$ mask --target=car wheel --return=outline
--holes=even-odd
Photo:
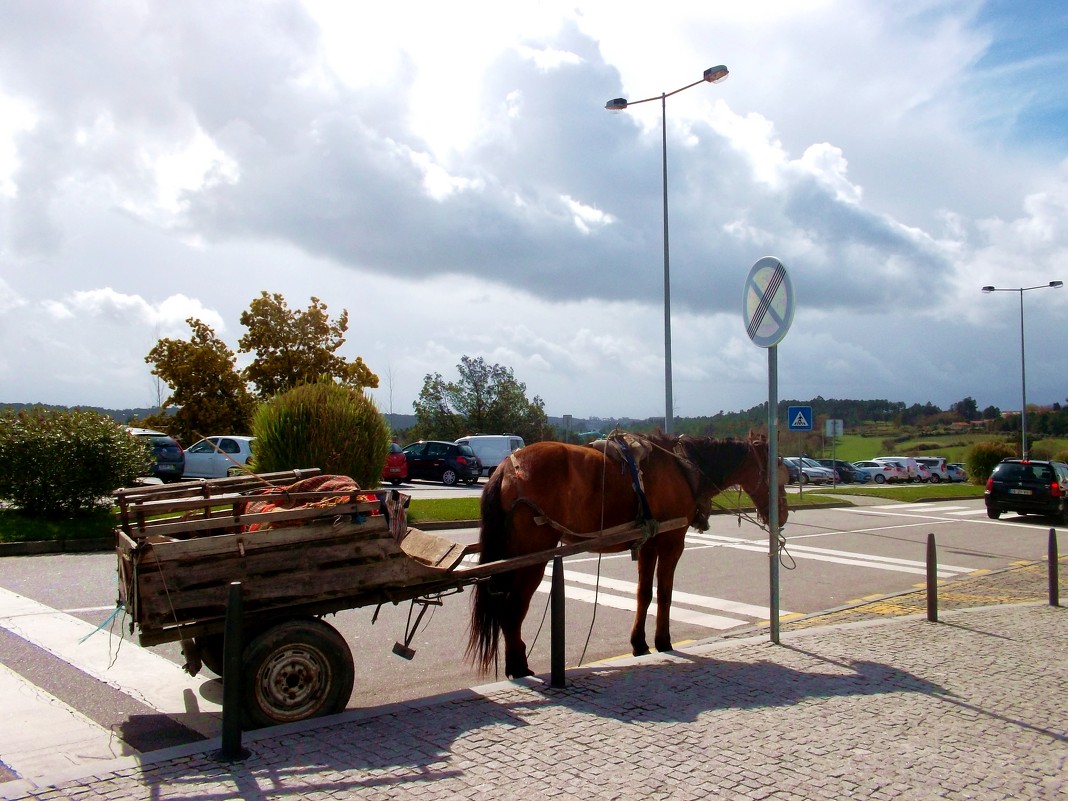
[[[441,479],[444,484],[448,486],[452,486],[456,484],[458,479],[457,473],[453,470],[448,468],[442,473]]]
[[[999,519],[1001,515],[1001,511],[997,509],[987,507],[987,513],[988,517],[995,520]]]
[[[930,479],[929,478],[930,483],[935,484],[941,483],[940,482],[940,477],[937,475],[932,475]]]
[[[880,474],[875,474],[874,479],[875,483],[882,484],[886,483],[886,477]]]
[[[807,474],[802,473],[799,479],[799,483],[803,485],[808,483],[809,479],[807,475]]]
[[[394,486],[398,486],[402,483],[402,479],[391,479],[391,484]]]

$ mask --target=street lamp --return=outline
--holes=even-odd
[[[664,312],[665,366],[665,433],[671,433],[673,416],[671,359],[670,283],[669,256],[667,167],[666,99],[671,96],[704,82],[718,83],[728,78],[729,70],[723,64],[705,70],[701,79],[671,92],[635,101],[629,101],[624,98],[616,98],[606,102],[605,109],[612,111],[626,110],[630,106],[659,99],[662,107],[662,165],[663,187]]]
[[[1028,453],[1026,423],[1026,374],[1024,340],[1024,316],[1023,293],[1030,290],[1046,288],[1059,288],[1063,286],[1063,281],[1052,281],[1047,284],[1016,288],[999,288],[992,286],[984,286],[981,291],[988,294],[994,292],[1001,291],[1018,292],[1020,297],[1020,319],[1022,403],[1020,416],[1021,422],[1021,459],[1028,460]]]

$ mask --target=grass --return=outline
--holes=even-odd
[[[0,543],[74,540],[112,537],[115,524],[115,515],[111,509],[99,509],[87,514],[65,519],[45,518],[29,516],[16,510],[4,509],[0,511]]]
[[[418,499],[414,498],[410,501],[408,511],[408,521],[414,525],[421,522],[471,520],[479,518],[479,508],[480,498]]]
[[[966,498],[981,498],[985,488],[967,483],[959,484],[942,484],[926,484],[902,485],[848,485],[835,488],[822,488],[817,492],[826,496],[858,496],[879,497],[894,501],[915,502],[930,500],[948,500]],[[791,496],[791,505],[793,505],[793,496]]]

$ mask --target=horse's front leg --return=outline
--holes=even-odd
[[[679,560],[684,550],[686,529],[658,535],[656,539],[658,557],[657,568],[657,607],[654,643],[657,650],[661,652],[673,650],[670,629],[670,616],[673,588],[674,574]]]
[[[650,653],[645,633],[645,622],[652,599],[652,590],[653,578],[657,562],[657,554],[652,542],[648,542],[639,549],[638,556],[638,579],[636,595],[636,611],[631,633],[630,640],[633,655],[638,656]]]
[[[528,665],[525,642],[522,637],[522,625],[529,608],[531,600],[544,575],[545,565],[515,570],[512,574],[512,584],[503,602],[501,619],[501,630],[505,645],[505,674],[511,678],[520,678],[533,675]]]

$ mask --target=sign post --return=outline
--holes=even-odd
[[[776,257],[765,257],[756,262],[751,269],[746,281],[743,297],[743,318],[746,322],[747,334],[756,345],[767,349],[769,382],[768,423],[768,465],[770,506],[769,517],[769,552],[770,592],[769,607],[770,635],[772,643],[779,644],[779,556],[778,481],[777,412],[778,402],[777,379],[777,344],[784,337],[792,322],[794,311],[793,287],[785,267]]]
[[[825,436],[831,438],[832,448],[832,462],[834,475],[833,482],[836,486],[838,473],[836,464],[837,460],[836,455],[836,441],[838,437],[842,436],[844,426],[842,420],[838,419],[827,419],[825,425]]]

